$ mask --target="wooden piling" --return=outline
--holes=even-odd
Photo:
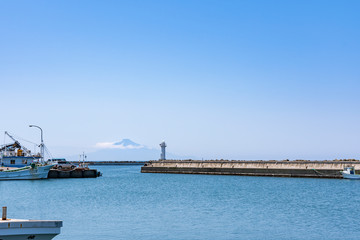
[[[7,218],[7,207],[5,206],[6,207],[2,207],[2,220],[6,220]]]

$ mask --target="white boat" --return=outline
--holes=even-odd
[[[355,173],[355,169],[352,165],[352,167],[345,167],[343,172],[342,170],[341,173],[343,177],[343,178],[356,180],[360,180],[360,175]]]
[[[27,166],[20,168],[19,168],[0,167],[0,180],[27,180],[44,179],[48,177],[49,170],[55,165],[51,164],[37,164],[33,163],[29,166]]]
[[[53,239],[56,235],[60,234],[60,229],[62,226],[62,221],[52,220],[30,220],[14,219],[10,219],[6,218],[6,212],[4,216],[4,207],[3,210],[3,218],[0,218],[0,239],[5,240],[26,240],[30,239],[41,240],[49,240]]]
[[[48,174],[50,170],[54,165],[54,162],[44,162],[44,152],[45,146],[43,140],[42,133],[41,129],[41,142],[40,147],[41,153],[36,154],[32,154],[30,150],[21,145],[14,137],[7,132],[5,132],[5,136],[9,136],[8,137],[15,142],[10,144],[5,144],[0,147],[0,180],[28,180],[43,179],[48,178]],[[34,127],[36,125],[29,125]]]

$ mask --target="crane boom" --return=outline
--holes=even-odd
[[[5,130],[5,134],[9,137],[15,142],[17,142],[17,140],[6,131]]]
[[[12,139],[15,143],[14,144],[11,144],[11,146],[13,145],[14,148],[21,148],[27,152],[30,152],[28,149],[23,146],[11,135],[6,131],[5,130],[5,135],[6,135]],[[5,145],[4,149],[0,149],[0,151],[4,150],[6,147]]]

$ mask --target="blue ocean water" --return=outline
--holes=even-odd
[[[54,239],[59,240],[104,240],[127,239],[328,239],[360,239],[360,228],[358,213],[360,206],[360,181],[336,179],[317,179],[199,175],[151,174],[140,173],[140,166],[97,166],[104,176],[96,179],[55,179],[28,181],[0,181],[0,205],[8,207],[8,217],[28,219],[50,219],[63,220],[62,233]]]

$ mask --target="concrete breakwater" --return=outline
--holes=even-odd
[[[87,165],[143,165],[147,162],[143,161],[85,161],[84,163]],[[70,163],[75,164],[79,164],[79,161],[70,161]]]
[[[325,178],[342,178],[340,171],[344,169],[347,166],[355,166],[356,171],[360,172],[360,161],[308,161],[304,160],[298,161],[239,161],[213,160],[204,161],[192,160],[160,160],[158,161],[150,161],[141,168],[141,173],[165,173],[188,174],[203,174],[226,175],[260,176],[289,177],[302,177]]]

